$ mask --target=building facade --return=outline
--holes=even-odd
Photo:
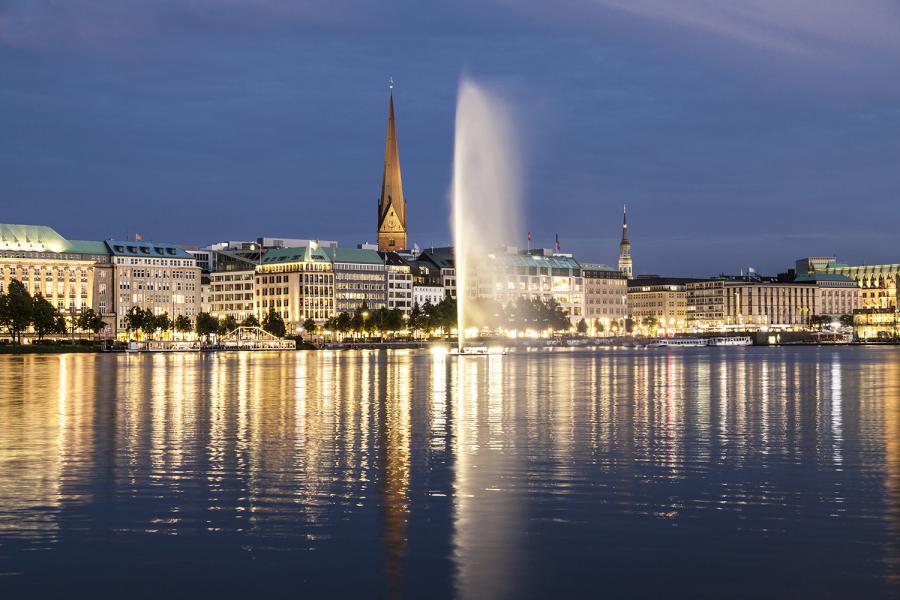
[[[893,308],[869,308],[857,310],[853,315],[855,338],[861,341],[894,341],[900,338],[900,312]]]
[[[584,293],[584,306],[583,315],[589,327],[596,333],[600,331],[610,331],[612,324],[623,323],[627,315],[627,276],[622,272],[604,264],[590,263],[579,261],[582,270]]]
[[[411,312],[414,303],[413,294],[413,278],[411,265],[395,252],[379,252],[384,261],[386,273],[387,308],[393,310],[399,310],[407,315]]]
[[[897,282],[900,277],[900,264],[886,264],[853,266],[838,260],[833,256],[828,257],[809,257],[797,260],[795,266],[797,275],[837,275],[846,277],[854,281],[861,290],[860,296],[861,308],[868,309],[885,309],[897,307]]]
[[[635,327],[661,331],[671,334],[686,331],[688,326],[688,307],[686,285],[697,280],[682,278],[668,278],[652,276],[645,276],[628,280],[627,297],[628,312]]]
[[[358,309],[365,307],[371,311],[387,306],[387,271],[384,261],[377,251],[365,249],[337,248],[323,248],[323,252],[331,259],[334,278],[334,290],[337,313],[346,312],[351,315]]]
[[[115,332],[115,295],[113,281],[113,271],[109,250],[103,242],[75,240],[67,240],[50,227],[29,225],[0,224],[0,292],[5,292],[13,278],[22,282],[31,295],[41,293],[60,313],[73,317],[90,308],[103,317],[107,325],[104,333],[108,335]]]
[[[694,330],[753,330],[763,328],[801,328],[809,326],[813,316],[838,317],[851,314],[859,307],[860,291],[851,279],[841,276],[822,274],[798,276],[789,281],[775,277],[749,276],[723,276],[707,280],[694,281],[686,284],[688,306],[688,326]]]
[[[581,267],[571,255],[555,253],[548,249],[539,249],[523,253],[513,248],[507,248],[485,255],[472,266],[472,272],[467,274],[466,281],[467,290],[458,291],[470,297],[491,299],[505,305],[520,298],[546,301],[555,300],[566,313],[572,325],[576,325],[584,316],[584,287]]]
[[[240,323],[252,315],[256,316],[255,303],[255,268],[243,270],[219,271],[210,273],[209,314],[220,319],[232,317]]]
[[[260,320],[272,310],[281,315],[285,322],[288,333],[300,332],[304,321],[309,317],[320,324],[335,314],[335,280],[331,257],[321,248],[309,246],[296,248],[280,248],[267,251],[255,272],[255,310]]]
[[[125,317],[132,307],[138,307],[158,315],[166,313],[172,319],[183,315],[194,323],[197,315],[201,310],[201,270],[196,264],[195,258],[175,245],[137,241],[106,240],[106,244],[112,257],[114,283],[117,293],[115,310],[118,332],[124,332],[126,328]]]
[[[446,297],[444,288],[441,286],[417,285],[413,287],[413,303],[421,308],[423,306],[427,303],[434,305],[439,304]]]
[[[850,278],[861,288],[861,298],[862,308],[871,309],[894,309],[898,307],[897,300],[897,282],[900,277],[900,264],[891,264],[852,266],[842,262],[835,261],[828,264],[825,269],[825,273],[844,276]]]

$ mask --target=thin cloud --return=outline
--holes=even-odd
[[[900,50],[900,4],[893,0],[742,0],[683,0],[679,2],[668,0],[593,0],[598,6],[619,11],[664,24],[684,27],[701,31],[744,44],[792,54],[836,57],[847,51],[881,52],[892,53],[895,61]]]

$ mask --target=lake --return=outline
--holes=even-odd
[[[344,351],[146,355],[105,354],[0,356],[0,597],[249,597],[503,598],[638,597],[900,598],[900,347],[785,347],[781,348],[571,349],[459,358],[422,351]]]

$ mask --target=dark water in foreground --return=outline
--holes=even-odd
[[[287,353],[150,356],[77,355],[0,357],[0,598],[37,597],[281,597],[771,597],[900,598],[900,350],[889,348],[713,348],[666,351],[567,352],[459,358],[412,352]]]

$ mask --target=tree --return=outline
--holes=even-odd
[[[366,330],[369,313],[367,305],[365,301],[362,305],[356,308],[351,319],[351,330],[358,333],[362,333]]]
[[[54,322],[53,333],[60,334],[65,334],[68,329],[66,318],[64,314],[60,312],[57,312],[54,317]]]
[[[238,327],[238,323],[236,319],[233,315],[227,315],[219,321],[218,330],[219,335],[225,335],[233,331]]]
[[[659,320],[656,316],[650,315],[643,318],[642,323],[646,328],[651,329],[657,327]]]
[[[218,319],[217,319],[208,313],[202,312],[197,315],[195,323],[195,330],[198,335],[207,339],[208,339],[209,335],[216,333],[219,325]]]
[[[602,334],[605,330],[605,327],[603,322],[599,319],[597,319],[596,322],[595,329],[598,334]]]
[[[259,327],[259,321],[255,315],[249,314],[240,324],[245,327]]]
[[[286,327],[282,316],[270,307],[269,311],[263,319],[262,328],[269,333],[279,338],[283,338],[286,333]]]
[[[421,323],[423,316],[422,310],[417,301],[413,306],[410,313],[409,317],[408,324],[410,328],[414,334],[421,328]]]
[[[6,328],[15,343],[21,343],[21,333],[31,324],[34,310],[32,299],[24,285],[19,280],[13,279],[9,284],[7,293],[0,295],[0,325]]]
[[[148,316],[152,318],[152,314],[145,313],[140,307],[134,306],[125,314],[125,325],[126,329],[129,333],[129,338],[132,331],[144,331],[149,324],[147,318]]]
[[[404,328],[403,312],[399,309],[395,308],[386,311],[383,327],[388,331],[396,332]]]
[[[335,325],[335,329],[343,333],[347,333],[351,331],[353,325],[352,321],[352,317],[346,312],[341,312],[336,319]]]
[[[99,334],[105,326],[105,324],[101,316],[96,313],[92,308],[87,308],[76,318],[77,328],[85,331],[89,331],[95,334]]]
[[[854,327],[854,319],[852,315],[842,315],[839,320],[842,327]]]
[[[158,330],[162,332],[168,331],[173,328],[173,322],[169,317],[167,311],[160,314],[153,316],[152,319],[154,326],[154,330]]]
[[[308,318],[303,321],[302,326],[303,330],[310,334],[314,334],[316,330],[316,323],[312,318]]]
[[[174,329],[181,333],[189,333],[192,329],[192,324],[189,318],[185,315],[177,315],[174,321]]]
[[[586,334],[588,330],[588,326],[584,318],[583,318],[578,322],[577,327],[577,332],[582,335]]]
[[[41,294],[37,293],[32,299],[32,323],[34,331],[40,341],[45,334],[54,332],[56,324],[56,311],[52,304]]]
[[[624,323],[624,328],[627,333],[632,333],[634,328],[634,322],[633,317],[629,316],[625,318]]]
[[[831,322],[831,317],[827,315],[812,315],[809,319],[809,324],[810,326],[820,330],[825,326]]]

